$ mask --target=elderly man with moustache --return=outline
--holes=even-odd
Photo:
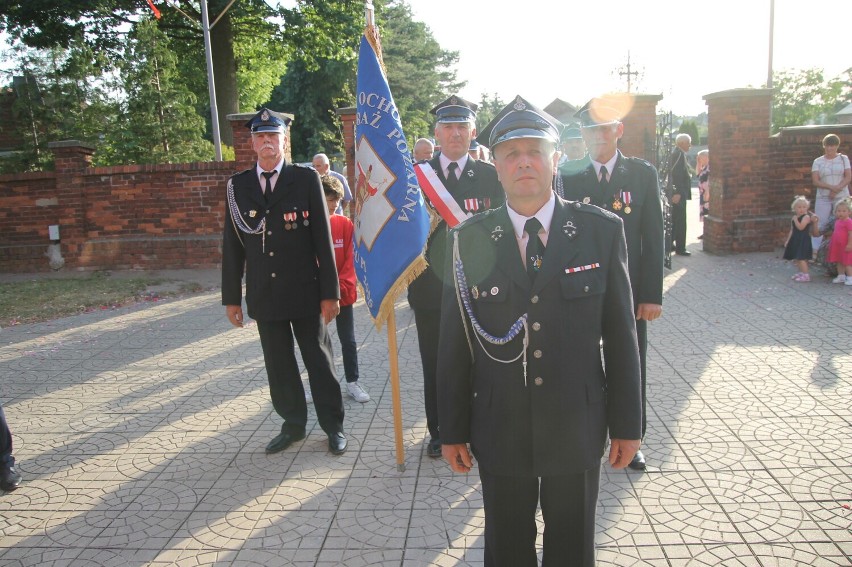
[[[263,107],[246,125],[251,131],[252,146],[258,158],[255,166],[231,177],[228,182],[222,250],[222,302],[231,325],[242,327],[244,323],[242,307],[242,276],[246,276],[246,302],[249,316],[256,320],[274,409],[284,420],[280,432],[266,447],[267,454],[281,452],[306,436],[307,406],[293,344],[295,337],[307,370],[318,421],[328,438],[328,448],[335,456],[344,453],[348,444],[343,429],[344,412],[340,387],[335,375],[327,324],[339,314],[340,291],[330,230],[329,214],[318,173],[312,168],[286,163],[284,156],[289,120]]]

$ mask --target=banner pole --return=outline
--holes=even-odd
[[[391,310],[387,320],[388,346],[390,365],[390,377],[392,392],[392,398],[394,418],[394,424],[396,448],[396,459],[398,472],[405,472],[405,455],[403,442],[401,397],[400,390],[398,358],[398,353],[396,337],[395,310]]]

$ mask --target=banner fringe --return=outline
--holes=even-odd
[[[376,329],[380,331],[385,321],[387,320],[394,308],[396,300],[408,287],[427,267],[427,262],[421,253],[403,272],[389,289],[380,307],[374,322]]]

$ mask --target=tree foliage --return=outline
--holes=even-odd
[[[774,93],[772,111],[772,131],[777,132],[781,127],[815,124],[834,123],[834,114],[852,101],[852,68],[848,69],[836,78],[826,79],[823,70],[819,68],[800,70],[787,70],[773,73]]]
[[[683,120],[680,125],[677,133],[684,133],[689,135],[693,145],[697,145],[700,144],[700,138],[699,133],[698,126],[696,122],[691,120]]]
[[[125,163],[172,163],[212,160],[214,151],[211,143],[203,138],[205,127],[204,119],[194,111],[195,95],[178,80],[176,55],[169,47],[169,40],[151,20],[141,20],[134,28],[130,35],[121,67],[121,77],[128,98],[119,119],[119,127],[108,136],[112,143],[106,144],[115,157],[113,161]]]
[[[52,141],[74,139],[96,144],[109,129],[116,128],[115,118],[118,114],[118,103],[115,99],[118,83],[114,73],[103,71],[112,67],[105,58],[94,53],[86,43],[79,41],[70,41],[67,48],[56,47],[46,50],[33,50],[18,46],[16,76],[24,78],[15,85],[17,98],[12,110],[19,128],[17,134],[23,142],[21,150],[17,157],[3,166],[4,170],[14,169],[18,171],[40,170],[52,166],[52,154],[47,149],[47,144]],[[92,159],[95,164],[99,163],[100,155],[96,152]]]
[[[294,48],[287,72],[273,94],[270,105],[273,109],[295,113],[296,121],[291,136],[293,159],[308,161],[316,152],[335,153],[342,150],[343,142],[339,119],[335,112],[336,108],[354,106],[357,69],[357,50],[365,23],[361,3],[344,0],[302,1],[284,17],[289,22],[298,22],[297,28],[284,33]],[[388,81],[407,136],[410,140],[430,135],[433,119],[428,111],[448,93],[462,88],[452,68],[458,59],[458,53],[442,50],[425,24],[414,21],[410,7],[402,0],[382,1],[375,2],[375,19],[380,28],[384,62],[388,75]],[[305,30],[323,30],[322,34],[309,34]],[[337,37],[337,42],[329,42],[327,37]]]

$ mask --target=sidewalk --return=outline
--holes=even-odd
[[[0,330],[0,397],[14,435],[15,455],[26,481],[18,491],[0,495],[0,566],[131,566],[154,565],[374,566],[483,565],[483,519],[477,473],[455,476],[444,462],[425,457],[426,432],[418,349],[412,312],[402,298],[396,312],[404,416],[405,472],[396,471],[386,331],[376,332],[362,302],[355,307],[362,379],[373,400],[363,405],[344,395],[349,449],[343,457],[331,457],[312,409],[307,439],[281,454],[266,456],[264,446],[278,431],[280,421],[271,408],[256,327],[230,328],[216,290],[193,296]],[[789,280],[794,270],[775,253],[720,257],[704,254],[695,240],[690,258],[675,257],[672,271],[667,271],[664,316],[649,326],[649,425],[644,447],[650,469],[642,473],[604,469],[598,515],[598,564],[626,566],[830,566],[852,564],[852,379],[852,290],[819,276],[806,285]],[[343,370],[335,335],[338,372]]]

